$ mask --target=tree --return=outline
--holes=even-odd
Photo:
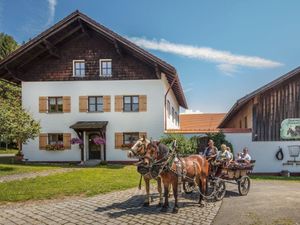
[[[176,140],[177,148],[178,151],[183,155],[195,154],[197,149],[197,146],[193,139],[186,138],[184,135],[180,134],[168,134],[164,136],[159,140],[162,142],[162,143],[168,145],[170,148],[174,140]]]
[[[40,124],[32,118],[31,114],[21,107],[21,88],[18,86],[10,84],[6,82],[0,80],[0,140],[4,140],[6,143],[15,141],[18,145],[20,151],[22,145],[30,139],[34,139],[38,135],[40,131]],[[0,33],[0,59],[4,58],[18,47],[17,43],[12,37],[2,33]]]
[[[0,35],[0,60],[1,60],[7,56],[12,52],[18,48],[18,44],[14,39],[12,36],[5,34],[1,32]]]

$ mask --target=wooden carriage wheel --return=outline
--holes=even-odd
[[[243,176],[237,181],[238,185],[238,190],[240,195],[243,196],[247,195],[250,189],[250,178],[247,176]]]

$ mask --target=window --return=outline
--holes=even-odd
[[[110,59],[101,59],[100,62],[100,76],[112,76],[112,60]]]
[[[48,134],[48,144],[51,145],[59,145],[63,144],[63,134]]]
[[[178,125],[178,115],[176,111],[175,114],[175,124]]]
[[[103,97],[101,96],[89,96],[88,99],[88,111],[91,112],[103,112]]]
[[[242,128],[242,120],[240,120],[239,123],[239,128]]]
[[[139,138],[139,133],[123,133],[123,144],[126,145],[133,145]]]
[[[172,122],[174,122],[175,116],[175,111],[173,106],[172,108]]]
[[[83,60],[74,60],[73,63],[73,76],[80,77],[84,77],[85,75],[85,61]]]
[[[170,102],[171,101],[167,100],[167,109],[168,117],[169,119],[171,115]]]
[[[63,112],[63,98],[61,97],[48,97],[48,112],[52,113],[53,112]]]
[[[248,128],[247,117],[246,115],[244,119],[245,123],[245,128]]]
[[[139,97],[137,96],[124,96],[123,99],[123,104],[124,104],[123,106],[124,112],[138,112],[139,110]]]

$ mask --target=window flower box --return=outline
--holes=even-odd
[[[134,145],[132,144],[122,144],[121,148],[122,146],[122,149],[127,150],[132,149],[130,148]]]
[[[46,145],[46,150],[49,151],[60,151],[65,150],[64,145],[62,144],[48,144],[50,145]]]

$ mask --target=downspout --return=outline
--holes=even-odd
[[[166,109],[167,101],[167,96],[169,92],[173,86],[174,84],[177,80],[177,76],[176,74],[171,83],[171,84],[168,89],[166,93],[165,92],[164,101],[164,112],[165,110],[164,117],[164,131],[168,130],[167,129],[167,107]]]

